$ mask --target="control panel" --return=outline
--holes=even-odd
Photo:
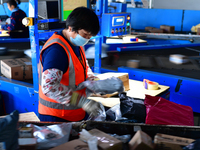
[[[103,15],[102,13],[101,34],[107,37],[118,36],[124,35],[126,34],[130,34],[131,30],[131,14],[129,13],[104,13]]]

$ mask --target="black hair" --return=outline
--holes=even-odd
[[[16,8],[19,3],[20,5],[21,1],[19,0],[7,0],[6,3],[7,3],[11,6],[12,5]]]
[[[78,30],[82,29],[86,30],[86,31],[91,33],[92,36],[96,36],[100,29],[99,20],[96,14],[91,10],[85,7],[77,7],[71,12],[66,21],[66,28],[68,29],[69,25],[70,26],[72,27],[72,31],[78,32]]]

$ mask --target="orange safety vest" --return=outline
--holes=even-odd
[[[53,44],[57,43],[63,47],[68,57],[69,65],[68,69],[63,75],[60,83],[67,86],[72,89],[75,90],[78,85],[82,82],[86,80],[88,76],[87,75],[88,65],[86,64],[86,60],[85,53],[82,47],[80,47],[81,58],[82,62],[80,61],[67,41],[61,36],[55,33],[50,38],[47,42],[46,42],[41,51],[40,56],[39,85],[39,109],[38,107],[39,114],[55,116],[69,121],[78,121],[82,120],[85,116],[85,112],[82,108],[78,108],[70,105],[68,106],[59,103],[53,99],[52,99],[48,97],[42,92],[41,83],[42,74],[43,68],[41,61],[42,63],[42,53],[45,49]],[[85,89],[81,90],[75,92],[77,92],[85,95]]]

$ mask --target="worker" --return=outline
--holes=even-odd
[[[91,71],[87,62],[83,48],[84,45],[89,41],[91,37],[97,35],[100,29],[99,22],[97,15],[91,10],[85,7],[76,7],[70,14],[66,20],[66,28],[53,34],[43,47],[40,54],[40,65],[39,74],[40,78],[39,89],[39,117],[41,121],[61,122],[72,121],[78,121],[83,120],[86,115],[85,111],[81,108],[75,107],[69,104],[72,94],[75,92],[81,95],[86,96],[86,91],[85,89],[77,91],[75,90],[78,85],[83,82],[87,80],[93,80],[95,77]]]
[[[14,38],[28,38],[29,36],[29,31],[28,27],[25,27],[22,23],[22,19],[26,17],[26,15],[24,11],[20,9],[19,9],[18,5],[21,3],[20,0],[8,0],[6,1],[8,8],[12,13],[10,17],[10,24],[2,25],[1,24],[0,29],[4,30],[8,30],[11,37]]]

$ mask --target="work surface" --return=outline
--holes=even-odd
[[[153,96],[157,96],[163,92],[164,92],[169,89],[169,86],[159,85],[159,89],[157,90],[148,90],[144,88],[143,83],[144,82],[129,79],[129,84],[130,90],[126,91],[127,95],[128,96],[130,97],[143,99],[145,98],[145,94]],[[115,105],[120,103],[120,99],[115,97],[106,98],[98,97],[89,97],[89,99],[90,99],[101,102],[104,106],[109,107],[113,107]]]
[[[10,35],[7,33],[9,31],[3,30],[0,29],[0,37],[6,37]]]
[[[39,122],[40,121],[36,114],[33,112],[28,112],[26,113],[20,113],[19,116],[19,121],[31,121],[29,122],[34,121]],[[6,116],[0,116],[0,118],[4,118]]]

